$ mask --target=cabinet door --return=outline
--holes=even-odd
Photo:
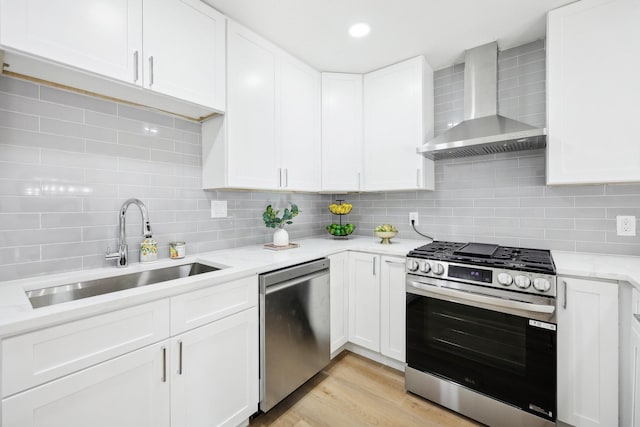
[[[358,74],[322,73],[322,191],[359,191],[361,187],[363,147],[362,140],[363,76]]]
[[[279,76],[279,110],[278,115],[277,138],[280,146],[282,173],[282,187],[287,190],[310,191],[316,191],[320,190],[321,166],[320,107],[320,73],[305,64],[286,54],[282,53],[280,57]]]
[[[255,307],[211,323],[174,338],[172,354],[172,383],[171,394],[172,398],[171,427],[187,426],[191,427],[204,426],[236,426],[247,420],[250,415],[257,411],[259,375],[258,370],[258,317],[257,308]]]
[[[238,188],[279,189],[281,176],[279,168],[280,154],[277,150],[275,125],[276,121],[275,112],[275,77],[277,57],[277,49],[263,39],[232,21],[228,21],[227,39],[228,43],[227,59],[228,63],[228,98],[227,102],[228,112],[225,117],[227,121],[227,156],[228,186]]]
[[[349,252],[349,341],[378,353],[380,349],[380,256],[365,253]]]
[[[140,84],[142,76],[138,71],[138,61],[142,61],[142,0],[88,0],[79,2],[74,0],[1,0],[0,5],[0,45],[123,81]]]
[[[418,57],[368,74],[364,76],[364,164],[364,189],[371,191],[425,189],[433,189],[433,162],[416,153],[416,148],[424,143],[425,138],[432,133],[433,109],[432,82],[432,72],[423,57]]]
[[[570,278],[559,278],[560,288],[559,306],[557,315],[558,327],[557,343],[558,351],[558,420],[577,427],[584,426],[613,426],[618,424],[618,289],[617,284]]]
[[[637,100],[640,89],[640,81],[637,77],[640,60],[640,4],[637,0],[583,0],[549,12],[547,29],[547,129],[547,184],[576,184],[636,181],[640,180],[640,145],[637,140],[640,129],[640,105]],[[625,64],[623,68],[611,64]]]
[[[221,112],[225,110],[225,17],[199,0],[146,0],[144,6],[144,50],[145,86],[161,93],[216,109]]]
[[[637,325],[632,329],[631,333],[632,337],[631,341],[632,369],[632,382],[633,386],[632,391],[632,408],[631,427],[640,427],[640,321],[634,319]]]
[[[2,426],[9,427],[41,426],[54,427],[161,427],[170,425],[170,393],[167,368],[167,341],[144,348],[7,398],[2,401]]]
[[[341,253],[329,256],[330,264],[330,319],[331,323],[330,327],[331,343],[330,351],[333,353],[347,343],[349,335],[348,323],[349,309],[349,288],[348,283],[349,279],[348,252]]]
[[[405,361],[405,310],[406,306],[405,287],[405,258],[383,256],[381,259],[380,307],[381,329],[381,339],[380,346],[382,354],[403,362]]]

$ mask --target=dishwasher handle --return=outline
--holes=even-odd
[[[276,284],[266,287],[265,295],[268,295],[300,284],[301,283],[329,274],[329,270],[327,269],[312,274],[306,275],[290,280],[289,280]]]

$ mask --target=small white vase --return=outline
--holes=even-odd
[[[289,245],[289,236],[287,231],[283,228],[279,228],[275,230],[273,237],[273,244],[276,246],[285,246]]]

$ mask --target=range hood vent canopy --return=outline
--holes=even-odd
[[[435,160],[441,159],[491,154],[542,148],[546,147],[546,129],[532,126],[497,114],[497,43],[494,42],[465,51],[464,92],[464,116],[465,120],[417,149],[418,153]]]

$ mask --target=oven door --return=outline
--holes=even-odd
[[[512,313],[526,310],[506,308],[483,301],[474,303],[468,292],[454,291],[461,294],[460,298],[448,293],[428,292],[433,286],[421,286],[417,289],[408,279],[406,303],[406,355],[407,365],[417,370],[432,374],[519,408],[525,411],[552,421],[556,418],[556,324],[526,317]],[[533,313],[539,313],[545,307],[532,304]]]

